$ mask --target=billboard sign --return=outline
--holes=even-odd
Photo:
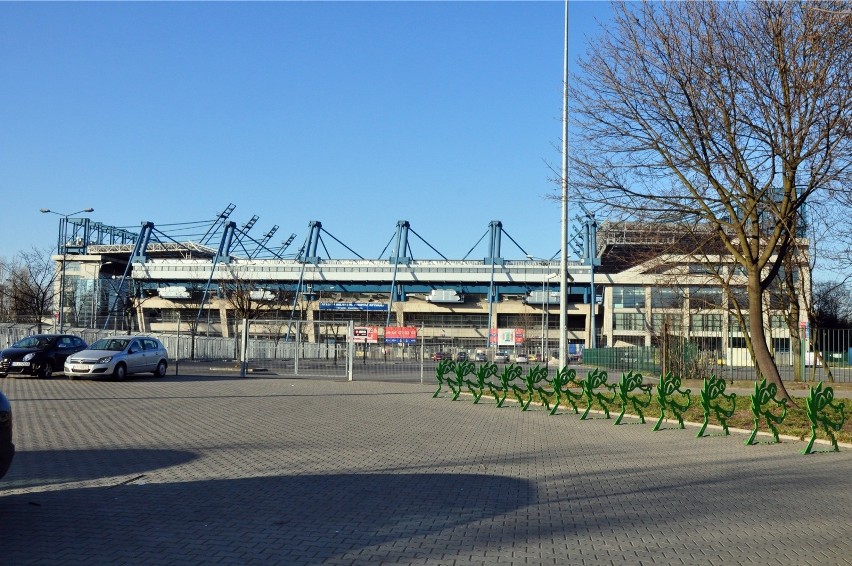
[[[335,311],[387,311],[389,306],[385,303],[355,302],[320,302],[319,306],[320,310]]]
[[[522,328],[511,328],[507,329],[490,329],[489,336],[489,343],[493,346],[512,346],[524,344],[525,334],[525,330]]]
[[[417,337],[417,327],[385,327],[385,343],[416,343]]]
[[[373,344],[378,343],[378,327],[374,326],[358,326],[353,328],[353,343],[369,343]]]

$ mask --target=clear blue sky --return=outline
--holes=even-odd
[[[461,258],[476,244],[492,220],[502,220],[505,230],[532,255],[549,257],[559,250],[560,206],[544,196],[559,192],[549,166],[560,167],[564,3],[556,2],[502,2],[0,3],[0,182],[4,212],[0,228],[0,258],[10,258],[23,249],[55,247],[59,217],[38,212],[43,206],[66,214],[93,206],[92,220],[137,231],[142,221],[164,225],[212,219],[230,203],[237,205],[231,219],[242,225],[255,215],[260,217],[250,234],[258,239],[275,224],[280,226],[270,245],[280,244],[292,231],[297,234],[291,253],[304,241],[309,220],[321,220],[325,229],[364,257],[377,258],[401,219],[448,258]],[[585,34],[596,32],[596,19],[608,19],[610,5],[603,2],[571,2],[570,55],[575,60],[584,50]],[[415,257],[436,257],[414,237],[411,242]],[[504,238],[504,257],[523,256]],[[326,238],[333,256],[351,256]],[[487,238],[470,257],[484,258]]]

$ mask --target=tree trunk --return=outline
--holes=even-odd
[[[763,305],[759,273],[749,273],[748,279],[749,319],[749,331],[759,377],[765,378],[767,382],[776,384],[779,398],[786,398],[791,402],[793,401],[786,389],[781,378],[778,368],[768,346],[763,321]]]

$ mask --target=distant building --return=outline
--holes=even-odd
[[[398,255],[383,259],[321,259],[310,253],[312,243],[307,241],[300,259],[244,257],[195,242],[146,243],[100,243],[88,241],[79,245],[80,253],[66,254],[66,319],[69,325],[123,329],[129,325],[140,332],[163,332],[188,331],[195,325],[199,335],[233,336],[240,320],[232,297],[241,294],[257,309],[256,317],[268,320],[267,331],[275,332],[291,320],[341,321],[338,339],[345,340],[345,321],[353,320],[356,326],[377,327],[381,336],[386,326],[416,327],[429,352],[452,346],[474,351],[488,346],[488,338],[510,330],[515,347],[531,353],[550,354],[559,346],[559,261],[489,257],[482,260],[419,260]],[[683,252],[695,244],[673,227],[604,223],[597,234],[597,266],[588,261],[568,261],[567,318],[568,341],[573,348],[658,345],[663,335],[687,337],[700,349],[725,364],[750,365],[742,328],[715,274],[728,275],[736,294],[742,297],[735,268],[727,254],[707,251],[701,261]],[[784,300],[768,297],[766,328],[770,328],[778,363],[785,363],[791,347]],[[53,257],[61,264],[63,255]]]

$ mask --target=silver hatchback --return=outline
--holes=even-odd
[[[64,373],[71,379],[78,377],[88,377],[111,376],[121,381],[128,375],[149,372],[159,377],[165,376],[168,365],[168,352],[160,341],[155,338],[147,336],[116,336],[98,340],[86,349],[67,358],[64,365]]]

